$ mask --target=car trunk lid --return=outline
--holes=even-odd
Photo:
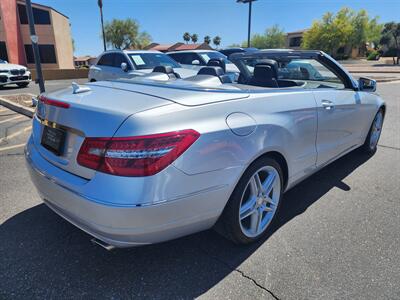
[[[88,91],[81,93],[74,93],[72,88],[65,89],[50,93],[45,94],[43,99],[48,99],[56,101],[56,103],[40,101],[33,122],[33,137],[35,145],[38,150],[43,157],[52,163],[69,172],[84,178],[89,179],[93,177],[95,171],[81,166],[77,162],[77,156],[85,137],[112,137],[121,124],[130,116],[133,114],[153,108],[171,104],[168,100],[126,90],[120,90],[117,92],[112,88],[99,85],[91,85]],[[62,152],[58,155],[50,149],[43,146],[42,142],[43,132],[45,127],[52,127],[64,132],[65,134]],[[57,101],[64,103],[70,107],[61,107],[57,105]]]

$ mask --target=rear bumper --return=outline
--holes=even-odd
[[[123,207],[106,205],[94,202],[65,185],[57,180],[57,173],[60,169],[51,164],[40,155],[30,139],[25,150],[25,155],[28,169],[32,180],[44,202],[54,211],[68,221],[91,235],[111,245],[118,247],[127,247],[155,243],[165,241],[207,229],[213,226],[222,211],[230,192],[229,186],[224,186],[199,193],[195,193],[173,200],[162,203],[143,206]],[[115,196],[118,197],[118,187],[115,187]]]

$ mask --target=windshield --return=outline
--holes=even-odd
[[[131,53],[133,54],[128,54],[135,67],[135,69],[152,69],[157,66],[170,66],[173,68],[180,68],[181,66],[174,60],[165,54],[161,53]]]
[[[227,58],[226,56],[219,52],[200,52],[202,53],[198,53],[204,60],[206,64],[211,59],[220,58],[224,59],[224,60],[226,64],[231,63]]]

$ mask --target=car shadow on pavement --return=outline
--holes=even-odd
[[[89,242],[90,237],[55,214],[43,204],[28,209],[12,217],[0,225],[0,296],[23,298],[129,298],[133,297],[160,298],[194,298],[206,292],[233,272],[279,229],[295,217],[304,212],[334,187],[347,191],[351,188],[341,181],[371,157],[357,151],[347,155],[314,175],[285,194],[280,212],[267,237],[257,243],[247,246],[237,246],[226,240],[211,230],[189,236],[165,243],[129,249],[119,249],[109,252]]]

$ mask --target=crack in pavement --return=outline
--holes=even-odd
[[[270,294],[273,298],[279,300],[279,298],[271,291],[259,283],[254,279],[251,277],[247,275],[241,270],[233,267],[224,261],[213,255],[204,249],[200,247],[197,248],[204,254],[214,260],[220,263],[230,270],[238,273],[244,278],[251,281],[254,285]]]
[[[391,146],[384,145],[378,144],[379,148],[380,147],[396,150],[400,150],[400,148]]]

